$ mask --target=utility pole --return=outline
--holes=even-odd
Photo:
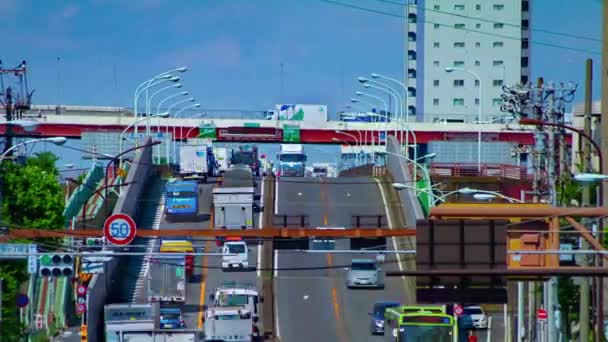
[[[590,311],[590,290],[589,279],[583,276],[580,286],[580,301],[579,305],[580,323],[580,341],[589,341]],[[585,90],[584,113],[584,131],[586,135],[591,136],[591,122],[592,100],[592,74],[593,66],[592,59],[586,59],[586,66]],[[583,143],[582,154],[582,162],[583,172],[589,172],[591,168],[591,145],[589,141],[581,136],[579,136],[579,148]],[[591,190],[589,185],[584,185],[581,205],[584,207],[589,206],[591,202]],[[582,255],[581,262],[581,267],[589,266],[588,257]],[[590,249],[589,244],[585,239],[581,238],[582,245],[581,249]]]
[[[603,0],[603,12],[602,55],[601,78],[602,97],[601,95],[601,148],[603,155],[608,155],[608,0]],[[604,336],[603,330],[604,313],[603,315],[604,301],[603,277],[599,277],[597,282],[598,286],[598,294],[597,307],[598,319],[596,320],[598,336],[598,339]],[[601,185],[602,191],[601,201],[598,205],[608,204],[608,182],[603,181]],[[604,226],[600,218],[598,227],[600,243],[604,244],[604,236],[603,232]],[[608,171],[608,160],[603,160],[601,167],[602,172]],[[596,258],[601,266],[603,266],[603,258]]]

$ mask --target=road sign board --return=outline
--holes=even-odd
[[[126,245],[132,242],[135,237],[136,233],[136,224],[134,220],[129,216],[125,214],[114,214],[106,219],[104,226],[104,235],[107,241],[113,244],[118,245]]]
[[[86,294],[86,287],[83,285],[79,285],[77,288],[77,294],[80,296],[85,296]]]
[[[453,308],[453,312],[458,316],[460,316],[464,314],[464,310],[462,306],[458,304],[455,304]]]
[[[35,254],[37,253],[37,245],[35,244],[29,244],[28,247],[28,253],[30,254],[28,257],[28,273],[31,274],[36,274],[38,271],[38,259]]]
[[[15,254],[27,254],[29,250],[29,245],[25,244],[6,243],[2,243],[0,246],[0,259],[22,259],[26,256],[15,256]]]
[[[99,274],[104,273],[104,263],[94,262],[83,262],[81,265],[81,273],[88,274]]]
[[[82,304],[77,304],[76,308],[76,312],[79,314],[82,314],[86,312],[86,304],[84,304],[80,303]]]
[[[16,303],[17,307],[22,308],[28,305],[29,301],[29,297],[25,294],[18,294],[16,297]]]
[[[540,321],[546,321],[548,317],[547,311],[546,310],[541,308],[537,310],[537,319]]]

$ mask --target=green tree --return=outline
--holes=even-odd
[[[0,169],[2,178],[2,203],[1,207],[2,221],[14,225],[49,230],[58,230],[63,228],[64,220],[62,215],[64,206],[64,197],[57,177],[58,171],[54,165],[57,159],[52,153],[41,153],[28,159],[25,165],[19,165],[12,163],[4,163]],[[19,321],[19,311],[15,303],[15,299],[21,285],[28,277],[24,261],[6,261],[0,263],[0,278],[3,278],[2,313],[2,323],[0,341],[18,341],[23,334],[24,327]]]

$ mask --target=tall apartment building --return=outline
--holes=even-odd
[[[408,115],[416,115],[416,121],[433,122],[459,122],[472,123],[478,121],[478,112],[480,104],[482,111],[482,122],[497,120],[506,114],[500,113],[502,86],[515,84],[521,82],[528,82],[530,73],[529,67],[530,9],[532,0],[407,0],[410,4],[407,11],[406,29],[408,33],[407,42]],[[455,68],[450,73],[445,68]]]

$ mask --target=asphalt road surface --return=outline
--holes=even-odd
[[[282,341],[379,341],[383,338],[370,336],[370,318],[368,314],[376,301],[385,300],[395,300],[403,303],[412,299],[411,294],[406,293],[404,282],[401,278],[385,278],[385,290],[367,289],[346,289],[345,282],[346,273],[345,269],[353,258],[375,258],[375,254],[350,254],[308,253],[288,251],[278,251],[275,255],[275,267],[279,269],[275,274],[275,295],[277,306],[276,322],[278,333]],[[276,214],[281,215],[308,215],[311,227],[352,227],[352,216],[357,215],[386,215],[384,201],[378,184],[371,178],[283,178],[278,180],[276,192],[277,200]],[[399,266],[394,257],[387,257],[383,270],[397,270]],[[349,240],[336,240],[336,250],[350,249]],[[319,268],[314,270],[285,270],[283,269],[308,267]],[[387,240],[387,247],[392,249],[393,243]]]

